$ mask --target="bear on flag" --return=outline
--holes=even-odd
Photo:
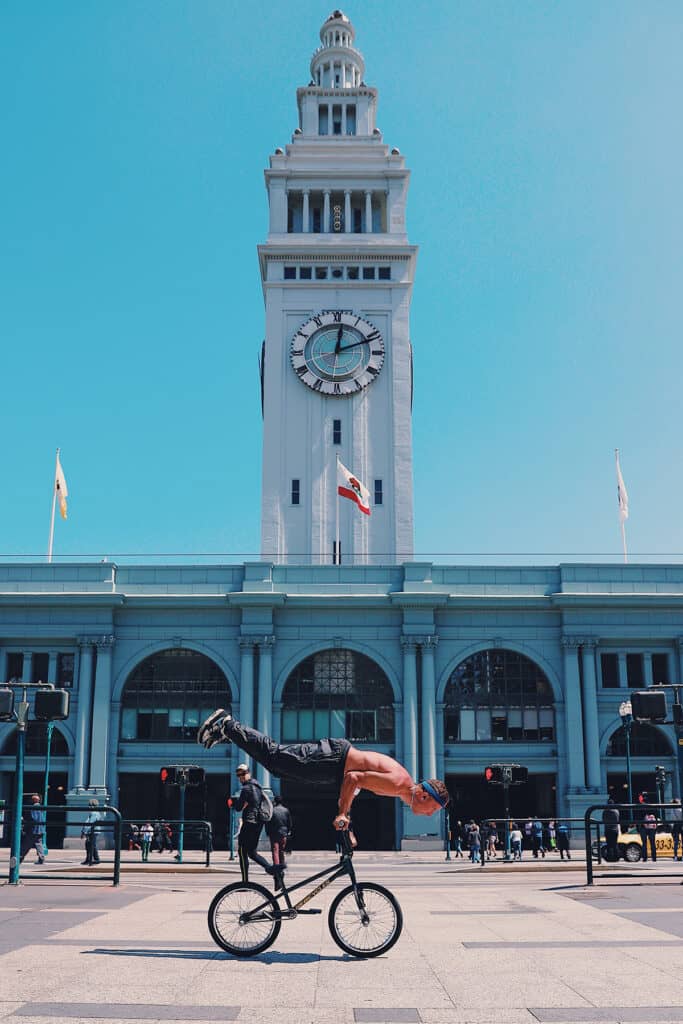
[[[361,512],[367,515],[372,514],[369,503],[370,491],[337,459],[338,472],[343,481],[338,483],[338,494],[343,497],[347,498],[356,503]]]

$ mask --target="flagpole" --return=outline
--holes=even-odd
[[[335,516],[335,564],[341,564],[340,551],[340,537],[339,514],[339,488],[338,484],[339,470],[339,456],[336,454],[335,479],[336,509]]]
[[[60,449],[57,447],[56,454],[55,471],[53,485],[53,492],[51,513],[49,539],[47,560],[49,564],[52,562],[53,548],[54,530],[57,488],[56,489],[57,467],[59,457]]]
[[[622,543],[624,563],[628,564],[627,547],[625,528],[625,518],[621,504],[621,497],[620,500],[620,524],[622,539]],[[618,492],[621,496],[620,486],[622,481],[619,462],[619,450],[615,448],[615,458],[618,488]]]

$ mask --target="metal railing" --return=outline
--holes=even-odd
[[[27,838],[31,835],[34,824],[30,817],[30,810],[45,811],[45,821],[43,825],[43,836],[51,814],[54,818],[59,814],[60,824],[68,814],[68,825],[79,827],[83,830],[88,827],[95,827],[97,836],[103,833],[111,833],[113,837],[114,860],[111,870],[104,874],[89,871],[83,876],[89,879],[101,880],[111,876],[113,886],[118,886],[120,881],[122,819],[119,810],[113,806],[105,805],[96,808],[100,814],[107,814],[112,817],[109,821],[100,819],[97,823],[88,822],[88,814],[85,810],[81,812],[70,809],[66,805],[32,804],[22,806],[20,813],[23,817],[24,832],[21,836],[19,849],[11,848],[10,854],[8,880],[12,884],[18,884],[20,880],[21,852],[26,847]],[[44,874],[31,872],[30,879],[73,880],[74,874],[61,874],[51,871]],[[14,822],[15,807],[10,803],[6,808],[6,818]]]
[[[601,812],[607,809],[616,809],[621,814],[625,811],[631,812],[628,822],[629,826],[634,824],[640,831],[643,827],[642,814],[652,811],[659,820],[658,811],[676,809],[680,810],[680,804],[674,803],[654,803],[650,801],[646,804],[605,804],[593,805],[586,810],[584,820],[584,833],[585,841],[587,885],[592,886],[594,881],[593,859],[597,860],[598,864],[602,864],[602,843],[601,832],[605,827],[622,825],[620,821],[607,823],[593,818],[595,812]],[[672,825],[663,817],[662,821],[658,820],[657,824]],[[593,827],[596,827],[596,836],[593,840]],[[594,859],[593,846],[596,842],[596,851]],[[677,872],[675,877],[679,877],[681,872]],[[663,877],[659,873],[657,877]]]

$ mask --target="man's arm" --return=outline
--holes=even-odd
[[[336,828],[343,829],[348,826],[351,805],[356,794],[359,792],[361,779],[366,773],[352,771],[345,774],[340,791],[338,803],[339,814],[335,819],[334,824]]]

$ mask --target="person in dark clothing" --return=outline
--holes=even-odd
[[[546,852],[543,840],[543,825],[539,818],[534,818],[532,825],[532,850],[534,858],[538,859],[539,851],[544,859]]]
[[[266,824],[266,832],[270,841],[274,875],[276,880],[276,889],[281,887],[282,874],[286,869],[285,851],[288,837],[291,833],[292,823],[290,811],[284,805],[280,796],[276,794],[273,799],[273,811],[271,819]]]
[[[670,817],[672,829],[673,853],[673,857],[674,861],[683,859],[683,813],[681,807],[681,800],[676,797],[673,801],[677,806],[670,811]],[[681,857],[678,856],[679,843],[681,847]]]
[[[658,824],[656,816],[653,812],[652,808],[647,808],[642,821],[640,830],[642,845],[642,859],[645,863],[648,858],[647,848],[650,844],[651,858],[654,863],[657,859],[656,850],[656,835]]]
[[[602,819],[605,829],[606,849],[607,847],[606,859],[610,861],[617,861],[619,857],[618,841],[620,830],[619,826],[620,818],[619,810],[612,798],[608,798],[608,806],[602,811]]]
[[[242,813],[241,825],[238,837],[238,856],[243,883],[249,881],[249,858],[260,865],[268,874],[273,875],[275,871],[257,851],[258,844],[263,826],[259,813],[262,797],[261,785],[253,779],[246,763],[241,763],[235,771],[241,786],[240,794],[233,801],[233,811]]]
[[[564,856],[566,852],[567,860],[571,860],[570,848],[569,843],[570,829],[568,823],[561,821],[557,823],[556,830],[556,840],[557,848],[560,853],[561,860],[564,860]]]

